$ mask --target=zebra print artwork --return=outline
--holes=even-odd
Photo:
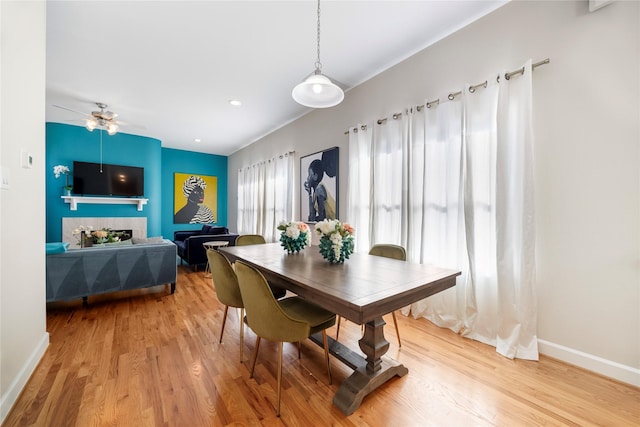
[[[189,174],[175,173],[174,178],[175,193],[174,212],[174,223],[178,224],[195,223],[212,223],[216,222],[215,214],[217,206],[217,177]]]

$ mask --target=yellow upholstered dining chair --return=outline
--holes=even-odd
[[[331,372],[326,329],[334,325],[336,320],[336,315],[325,310],[298,297],[291,297],[280,300],[275,299],[264,276],[257,270],[238,260],[235,265],[239,285],[245,307],[247,323],[257,336],[255,347],[253,352],[250,377],[253,378],[261,338],[278,343],[277,399],[276,416],[280,417],[280,406],[283,350],[283,342],[299,342],[318,332],[322,332],[323,341],[329,380],[331,385]]]
[[[406,250],[402,246],[391,244],[376,244],[370,248],[369,254],[371,255],[378,256],[400,260],[406,261]],[[396,332],[399,347],[401,347],[401,341],[396,317],[394,312],[392,312],[392,315]],[[336,340],[338,339],[340,327],[340,318],[339,316],[336,328]]]
[[[266,242],[265,238],[261,235],[255,234],[244,234],[246,235],[241,235],[237,237],[235,242],[236,246],[250,245],[259,244],[265,244]]]
[[[238,279],[235,272],[227,258],[221,253],[216,250],[208,249],[207,255],[212,277],[213,284],[216,291],[217,297],[221,303],[225,305],[219,342],[222,342],[223,335],[229,307],[240,308],[240,361],[243,362],[244,336],[244,306],[238,283]]]
[[[237,246],[241,246],[261,244],[266,244],[266,240],[262,235],[254,234],[245,234],[237,237],[235,244]],[[276,299],[283,298],[286,294],[286,290],[276,286],[269,284],[270,287]]]

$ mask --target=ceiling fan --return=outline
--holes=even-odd
[[[114,135],[119,131],[121,122],[116,120],[117,114],[107,110],[107,105],[100,102],[95,103],[99,110],[100,111],[92,111],[85,121],[85,126],[89,131],[93,131],[96,127],[100,127],[108,132],[109,135]],[[63,106],[55,104],[52,106],[63,109],[87,116],[86,114]]]
[[[126,124],[123,122],[116,121],[117,114],[107,110],[107,105],[100,102],[94,102],[99,109],[99,111],[93,111],[88,115],[79,111],[74,110],[70,108],[53,104],[54,107],[63,109],[86,116],[85,123],[86,130],[93,131],[96,127],[100,127],[100,172],[102,172],[103,146],[102,139],[103,129],[107,131],[109,135],[114,135],[120,130],[120,124]]]

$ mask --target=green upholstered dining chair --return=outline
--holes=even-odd
[[[219,341],[222,344],[222,340],[229,307],[240,308],[240,326],[240,362],[243,362],[244,336],[244,306],[238,283],[238,279],[235,272],[227,258],[221,253],[216,250],[208,249],[207,256],[212,277],[213,284],[216,291],[217,297],[221,303],[225,305]]]
[[[235,244],[237,246],[241,246],[261,244],[266,244],[266,240],[262,235],[254,234],[245,234],[237,237]],[[286,294],[286,290],[276,286],[270,284],[271,289],[276,299],[283,298]]]
[[[257,336],[252,358],[251,371],[250,377],[253,378],[261,338],[278,343],[277,399],[276,416],[280,417],[281,384],[282,372],[283,342],[299,342],[318,332],[322,332],[323,342],[330,385],[332,381],[326,329],[334,325],[336,320],[336,315],[323,309],[296,296],[279,300],[275,299],[264,276],[256,269],[238,260],[235,265],[239,285],[245,307],[247,323]]]
[[[402,246],[391,244],[376,244],[370,248],[369,254],[371,255],[378,256],[400,260],[406,261],[406,250]],[[401,347],[401,341],[396,317],[394,312],[392,312],[392,315],[396,332],[399,347]],[[336,341],[339,336],[340,325],[341,318],[339,316],[336,328]]]
[[[235,242],[236,246],[250,245],[259,244],[265,244],[266,242],[265,238],[261,235],[255,234],[244,234],[246,235],[241,235],[237,237]]]

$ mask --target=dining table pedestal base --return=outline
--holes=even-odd
[[[366,367],[362,367],[355,369],[353,374],[342,383],[333,399],[333,404],[338,407],[341,411],[347,415],[351,415],[361,404],[364,397],[395,376],[403,376],[407,374],[408,370],[405,366],[394,360],[387,357],[381,357],[381,369],[375,372],[369,372]]]
[[[359,341],[359,345],[366,358],[337,341],[328,337],[329,352],[336,358],[354,370],[353,374],[343,381],[334,397],[333,402],[344,414],[349,415],[359,408],[364,397],[395,376],[403,376],[408,373],[408,369],[400,363],[383,355],[388,351],[389,345],[384,336],[383,330],[385,323],[381,316],[366,323],[364,335]],[[310,337],[312,341],[322,346],[322,340],[320,332]]]

